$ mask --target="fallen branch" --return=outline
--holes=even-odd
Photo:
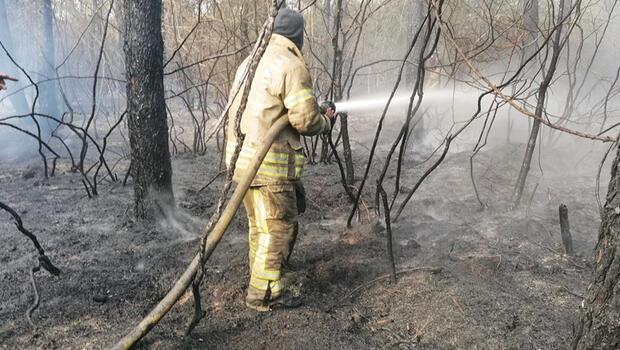
[[[203,191],[222,175],[226,173],[226,171],[220,171],[207,182],[207,184],[206,184],[197,191],[199,193]]]
[[[39,254],[40,258],[43,257],[42,266],[44,268],[53,275],[58,275],[60,272],[49,260],[45,255],[45,253],[36,236],[33,234],[23,226],[23,222],[20,216],[10,207],[4,203],[0,202],[0,209],[2,209],[9,213],[14,219],[14,223],[17,229],[22,233],[28,237],[33,243]]]
[[[40,297],[37,286],[35,278],[35,273],[39,271],[41,266],[40,262],[38,260],[36,264],[30,271],[31,282],[34,293],[34,300],[32,306],[28,309],[26,313],[26,317],[28,321],[33,328],[37,328],[31,318],[32,314],[38,307],[40,303]]]
[[[48,271],[51,275],[56,276],[60,275],[60,270],[55,266],[52,263],[46,255],[36,236],[23,226],[23,221],[16,211],[4,203],[0,202],[0,208],[9,213],[13,217],[16,228],[32,241],[39,255],[38,256],[36,265],[30,271],[30,276],[34,294],[34,300],[32,306],[26,311],[26,318],[33,328],[36,328],[31,318],[32,313],[37,309],[40,303],[40,298],[34,274],[39,271],[41,267]]]

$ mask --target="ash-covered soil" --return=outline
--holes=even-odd
[[[509,199],[524,148],[521,144],[487,148],[476,157],[475,176],[485,208],[481,209],[473,191],[469,174],[469,152],[453,153],[423,185],[393,227],[398,280],[394,285],[386,276],[388,272],[385,225],[375,218],[372,197],[367,195],[360,222],[351,229],[345,228],[349,205],[343,193],[336,164],[308,166],[305,182],[309,203],[307,212],[301,219],[301,232],[293,258],[294,281],[303,294],[304,305],[298,309],[258,314],[242,304],[247,281],[245,214],[241,211],[208,264],[202,297],[207,316],[189,337],[183,334],[193,312],[192,299],[189,293],[141,343],[140,349],[363,349],[386,348],[447,349],[567,349],[571,335],[571,328],[590,278],[592,254],[600,221],[594,194],[598,152],[579,163],[561,160],[572,156],[568,150],[544,156],[543,173],[533,168],[521,207],[511,210]],[[0,199],[16,209],[63,273],[57,278],[40,271],[36,276],[42,303],[33,315],[36,330],[28,324],[24,315],[34,299],[29,274],[36,255],[31,243],[14,228],[7,213],[0,213],[0,349],[101,349],[115,342],[162,298],[196,252],[198,235],[217,201],[221,179],[199,194],[198,190],[216,173],[217,155],[196,157],[182,155],[174,158],[174,181],[180,214],[158,226],[145,227],[132,220],[132,188],[118,183],[101,183],[99,198],[87,199],[78,175],[61,168],[56,176],[44,181],[39,165],[0,164]],[[567,204],[577,257],[563,257],[559,232],[558,205]],[[402,178],[403,191],[412,186],[428,164],[417,166],[409,159]],[[367,152],[362,145],[354,146],[358,171],[361,175]]]

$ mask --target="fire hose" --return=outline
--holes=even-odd
[[[217,246],[235,215],[259,168],[274,141],[280,133],[289,123],[288,117],[280,117],[271,127],[265,135],[261,145],[248,167],[246,175],[239,182],[223,212],[207,239],[202,261],[206,261],[210,256]],[[163,299],[124,337],[111,347],[112,350],[123,350],[130,349],[142,338],[164,317],[183,295],[192,282],[201,264],[201,256],[200,251],[193,259],[186,269]]]

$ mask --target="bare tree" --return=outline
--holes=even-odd
[[[574,9],[566,9],[566,0],[560,0],[557,22],[557,26],[552,44],[552,54],[543,79],[539,86],[537,93],[537,102],[535,112],[535,116],[526,149],[523,161],[516,183],[512,197],[514,206],[519,204],[523,193],[527,177],[529,173],[534,152],[536,148],[543,116],[545,109],[547,96],[550,85],[555,75],[560,55],[567,41],[572,28],[568,29],[568,34],[563,35],[563,28]],[[533,1],[532,7],[536,6],[537,1]],[[532,14],[525,17],[531,18]]]

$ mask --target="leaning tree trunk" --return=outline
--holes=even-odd
[[[124,47],[127,79],[127,112],[132,164],[131,169],[134,182],[135,202],[135,215],[139,218],[151,218],[164,208],[174,206],[174,199],[171,182],[172,171],[168,143],[168,131],[164,95],[163,72],[163,41],[161,31],[161,23],[162,5],[161,0],[123,0],[125,43]]]
[[[620,158],[620,146],[617,152],[612,168],[611,180],[609,185],[606,203],[604,207],[598,242],[596,246],[594,280],[588,289],[586,298],[582,304],[581,317],[576,326],[572,345],[572,349],[579,350],[596,349],[605,350],[620,349],[620,170],[619,166]]]

